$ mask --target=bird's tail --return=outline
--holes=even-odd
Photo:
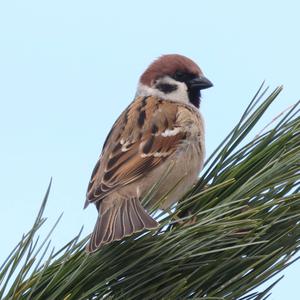
[[[96,251],[100,246],[117,240],[121,240],[124,236],[129,236],[134,233],[146,229],[152,229],[157,227],[158,223],[146,212],[137,198],[133,198],[129,199],[118,200],[114,206],[106,208],[103,202],[100,205],[98,218],[94,230],[86,247],[86,251],[90,253]]]

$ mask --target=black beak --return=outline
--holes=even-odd
[[[189,81],[189,85],[191,89],[196,89],[201,90],[209,88],[213,86],[212,82],[205,77],[204,76],[200,76],[198,77],[193,79]]]

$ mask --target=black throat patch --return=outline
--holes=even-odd
[[[195,107],[199,108],[200,106],[201,93],[200,90],[196,89],[193,89],[189,88],[188,91],[189,100]]]

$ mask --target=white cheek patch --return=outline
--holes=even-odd
[[[190,103],[189,100],[187,88],[186,84],[183,82],[179,82],[168,76],[165,76],[157,81],[156,83],[175,85],[177,86],[177,90],[167,93],[165,93],[156,88],[155,85],[151,86],[147,86],[141,83],[139,83],[137,91],[136,96],[155,96],[162,99],[167,100],[175,101],[188,104]]]
[[[170,130],[171,129],[167,129],[163,132],[160,134],[164,137],[168,137],[177,135],[180,131],[180,130],[177,126],[177,128]]]

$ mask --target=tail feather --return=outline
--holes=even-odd
[[[113,236],[114,232],[114,227],[115,219],[117,211],[118,208],[114,208],[116,209],[109,210],[105,213],[108,214],[110,213],[109,219],[109,223],[104,236],[102,240],[104,244],[105,243],[109,243],[111,240]],[[101,226],[100,229],[101,231]]]
[[[157,227],[158,223],[146,212],[137,198],[132,198],[130,199],[123,199],[118,201],[116,205],[106,209],[100,205],[99,214],[95,227],[88,244],[86,248],[86,252],[94,252],[102,245],[107,244],[113,241],[120,240],[124,237],[145,229],[152,229]]]
[[[125,232],[123,222],[122,214],[121,210],[122,206],[119,206],[118,211],[116,215],[114,230],[114,236],[116,240],[120,240],[124,235],[125,237]]]
[[[132,223],[130,218],[129,211],[129,201],[124,201],[122,204],[123,209],[122,214],[122,220],[123,224],[124,236],[128,236],[129,235],[134,231]]]
[[[144,224],[142,220],[142,217],[144,216],[140,216],[136,208],[135,204],[136,202],[134,198],[133,200],[128,203],[129,205],[129,214],[131,223],[133,227],[133,230],[134,232],[142,229],[145,228]]]
[[[135,209],[139,218],[140,218],[145,228],[154,228],[158,226],[158,224],[144,209],[140,203],[138,199],[136,199],[133,204],[135,207]]]

